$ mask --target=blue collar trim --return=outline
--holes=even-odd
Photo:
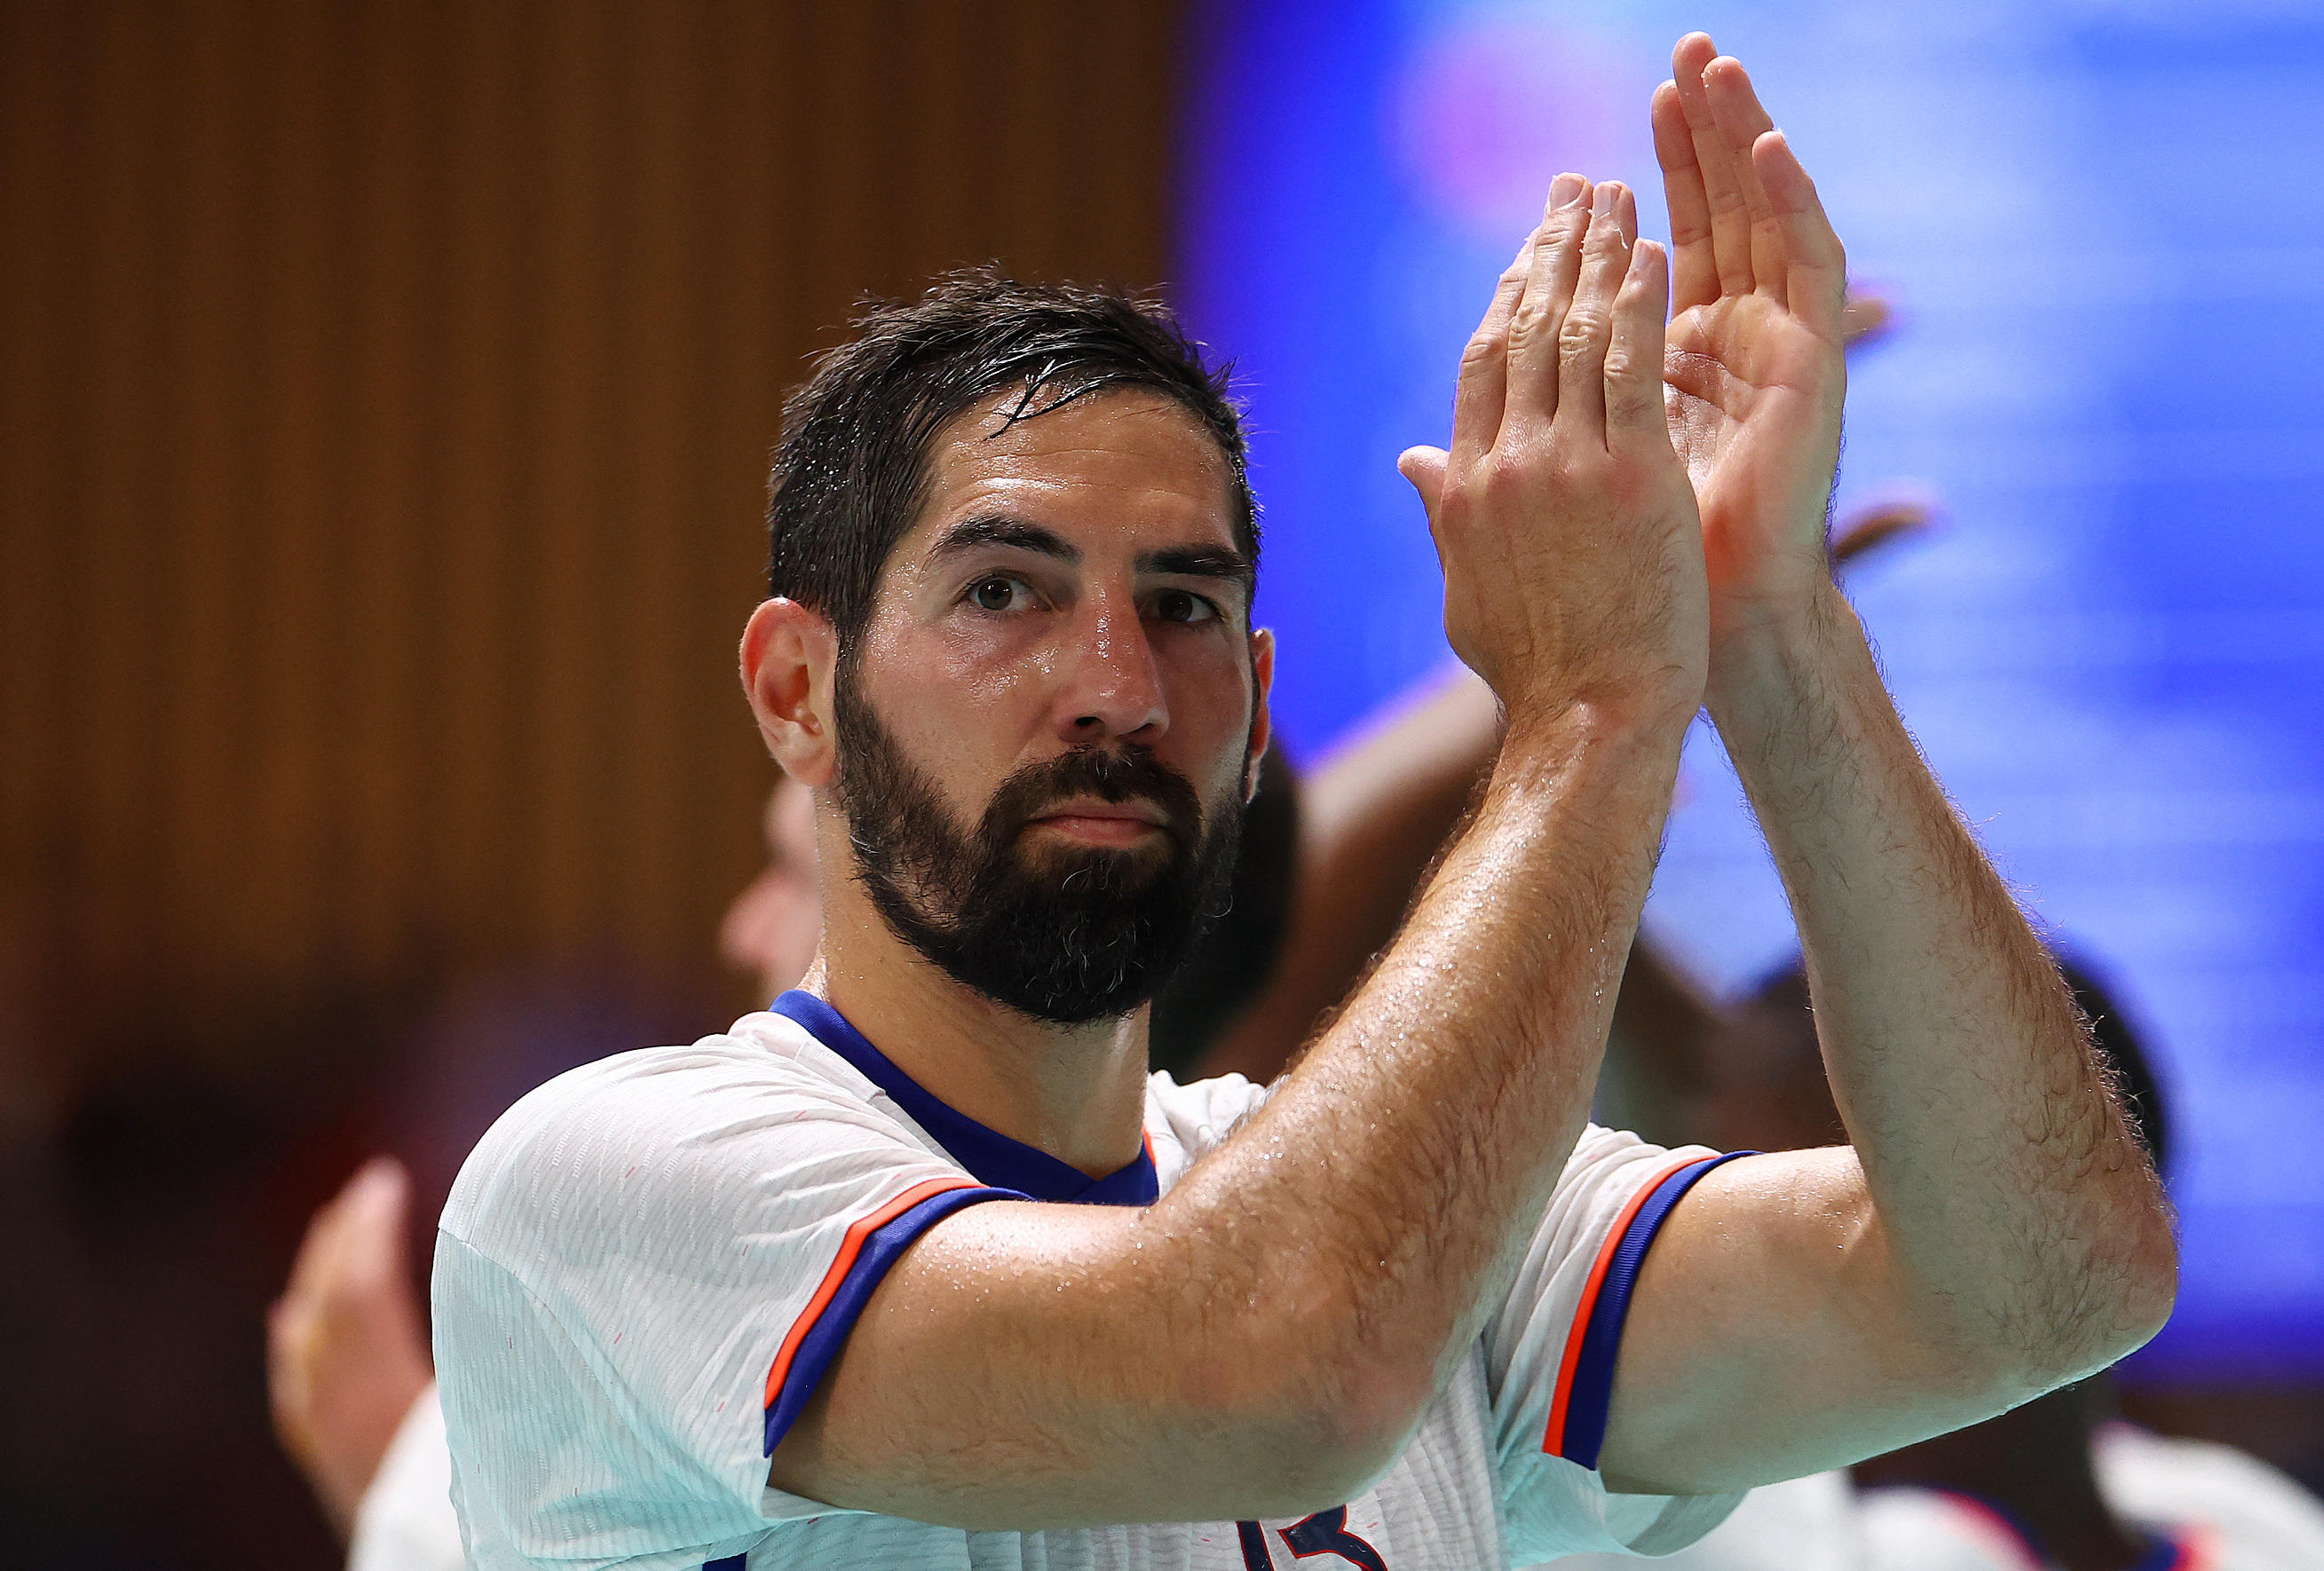
[[[919,1085],[885,1056],[826,1001],[795,988],[773,1001],[770,1011],[795,1022],[879,1087],[981,1183],[1018,1191],[1040,1201],[1145,1207],[1159,1197],[1158,1177],[1149,1150],[1142,1145],[1137,1160],[1119,1171],[1094,1180],[1053,1155],[993,1130],[952,1108]]]

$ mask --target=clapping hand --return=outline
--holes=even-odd
[[[1807,175],[1761,105],[1744,69],[1698,32],[1682,40],[1674,52],[1674,79],[1655,91],[1651,115],[1673,230],[1673,308],[1665,369],[1669,425],[1700,503],[1711,595],[1712,694],[1720,687],[1722,650],[1809,611],[1830,581],[1825,542],[1826,509],[1837,464],[1844,387],[1845,256]]]
[[[1700,536],[1693,499],[1665,427],[1656,372],[1662,363],[1668,282],[1662,248],[1636,237],[1634,201],[1627,187],[1560,175],[1541,223],[1508,271],[1462,359],[1450,449],[1408,449],[1399,466],[1422,495],[1446,575],[1446,629],[1455,652],[1500,695],[1512,726],[1582,703],[1609,704],[1635,715],[1692,714],[1700,702],[1706,646]]]

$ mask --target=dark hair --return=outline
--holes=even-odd
[[[945,276],[915,302],[871,301],[854,321],[855,337],[820,357],[809,381],[789,398],[769,487],[769,593],[806,604],[832,621],[845,654],[869,618],[881,566],[925,500],[930,446],[943,426],[997,393],[1018,393],[1008,423],[1049,412],[1091,393],[1135,388],[1169,398],[1193,415],[1215,439],[1229,463],[1237,545],[1255,565],[1259,533],[1238,410],[1227,395],[1228,369],[1211,370],[1166,307],[1154,300],[1105,289],[1017,283],[989,266]]]

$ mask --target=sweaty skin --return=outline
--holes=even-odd
[[[1822,558],[1823,507],[1838,446],[1840,253],[1806,180],[1733,63],[1686,39],[1655,116],[1671,190],[1681,306],[1665,349],[1666,269],[1621,187],[1563,176],[1463,358],[1451,448],[1406,454],[1443,563],[1451,642],[1501,702],[1505,737],[1479,806],[1377,969],[1257,1116],[1148,1209],[982,1203],[936,1224],[890,1270],[770,1471],[777,1486],[837,1505],[974,1529],[1291,1516],[1347,1501],[1389,1465],[1502,1293],[1582,1126],[1688,722],[1706,697],[1750,788],[1796,906],[1854,1150],[1748,1159],[1717,1170],[1678,1208],[1646,1263],[1624,1339],[1603,1469],[1627,1486],[1702,1493],[1808,1472],[1974,1419],[2121,1355],[2161,1324],[2174,1268],[2161,1196],[2093,1065],[2061,986],[1905,740]],[[941,436],[926,508],[890,558],[862,654],[864,691],[965,822],[1015,766],[1082,742],[1139,740],[1218,804],[1264,745],[1268,644],[1250,628],[1218,456],[1189,418],[1149,398],[1108,393],[998,432],[988,409]],[[1066,1030],[982,1004],[906,951],[853,885],[833,804],[835,634],[813,611],[775,600],[755,612],[742,651],[744,680],[770,749],[819,799],[827,927],[814,986],[945,1102],[1094,1173],[1127,1162],[1137,1144],[1145,1015]],[[1046,545],[983,541],[954,550],[962,525],[998,515],[1034,527]]]

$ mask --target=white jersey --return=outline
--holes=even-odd
[[[1162,1074],[1148,1082],[1145,1153],[1128,1168],[1095,1181],[948,1107],[907,1077],[822,1000],[797,992],[696,1045],[631,1052],[572,1071],[526,1096],[491,1129],[465,1165],[441,1221],[432,1286],[437,1361],[466,1552],[480,1571],[533,1566],[730,1571],[852,1567],[1008,1571],[1245,1571],[1351,1566],[1369,1571],[1495,1570],[1588,1549],[1668,1554],[1715,1526],[1738,1498],[1611,1494],[1594,1470],[1630,1288],[1647,1244],[1680,1194],[1720,1157],[1699,1149],[1672,1153],[1593,1125],[1571,1158],[1512,1290],[1391,1469],[1346,1505],[1296,1520],[1163,1524],[1024,1533],[970,1531],[837,1508],[770,1487],[768,1456],[822,1378],[881,1274],[927,1226],[964,1206],[997,1199],[1148,1205],[1258,1107],[1266,1093],[1237,1076],[1182,1087]]]
[[[2148,1536],[2147,1549],[2135,1571],[2313,1571],[2324,1566],[2324,1504],[2292,1479],[2246,1453],[2215,1443],[2161,1437],[2126,1424],[2110,1424],[2094,1437],[2093,1456],[2100,1493],[2116,1517]],[[1948,1491],[1906,1487],[1869,1490],[1861,1496],[1864,1522],[1876,1571],[2046,1571],[2049,1562],[2024,1529],[1992,1502]]]
[[[450,1464],[444,1421],[436,1387],[431,1383],[410,1406],[358,1505],[350,1539],[346,1571],[461,1571],[466,1563],[457,1520],[449,1494]]]

